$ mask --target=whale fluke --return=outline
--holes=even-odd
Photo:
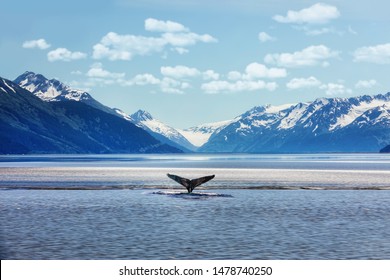
[[[198,186],[214,178],[216,176],[214,175],[213,175],[202,177],[195,179],[190,180],[176,175],[170,174],[168,172],[167,176],[177,182],[183,186],[187,189],[188,193],[190,193]]]

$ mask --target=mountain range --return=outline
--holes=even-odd
[[[51,153],[175,153],[183,151],[160,142],[154,138],[147,132],[126,120],[95,100],[87,93],[72,90],[53,80],[48,80],[42,76],[34,76],[32,72],[27,72],[13,82],[6,79],[0,78],[0,154]],[[28,86],[32,91],[23,88],[15,82],[19,82],[23,85]],[[36,80],[36,85],[26,80],[26,75],[31,80]]]
[[[278,106],[257,106],[231,120],[200,125],[186,129],[176,129],[155,118],[148,112],[140,110],[130,115],[117,108],[110,108],[97,101],[87,92],[70,88],[56,79],[47,79],[42,75],[31,72],[26,72],[12,81],[0,77],[0,153],[137,153],[196,152],[219,153],[223,152],[258,153],[363,152],[387,151],[384,147],[390,144],[390,93],[376,95],[345,98],[321,98],[314,101]]]
[[[287,105],[277,107],[271,106],[263,106],[255,107],[242,115],[218,132],[212,135],[207,143],[200,147],[200,152],[233,152],[256,153],[300,153],[337,152],[377,152],[382,148],[390,143],[390,94],[344,98],[323,98],[310,102]]]

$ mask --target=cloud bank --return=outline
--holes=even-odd
[[[65,48],[58,48],[54,50],[49,52],[47,55],[48,60],[51,62],[57,61],[61,61],[70,62],[68,61],[83,59],[87,57],[87,54],[80,52],[72,52]]]
[[[289,10],[285,16],[280,15],[276,15],[272,18],[276,21],[280,23],[308,24],[325,24],[334,19],[338,18],[341,15],[337,7],[322,3],[317,3],[308,8],[303,9],[298,11]]]
[[[390,64],[390,43],[386,43],[388,44],[383,44],[372,46],[363,47],[356,49],[354,53],[353,54],[355,63],[356,62],[366,62],[378,64]]]
[[[50,48],[51,45],[47,43],[45,39],[39,39],[37,40],[25,41],[22,46],[24,48],[28,48],[32,49],[33,48],[37,48],[43,50]]]
[[[148,31],[162,33],[159,37],[133,35],[129,34],[121,35],[114,32],[110,32],[103,36],[99,43],[93,46],[93,58],[98,59],[106,58],[113,61],[118,60],[131,60],[135,55],[143,56],[161,52],[165,50],[173,50],[180,54],[184,54],[188,52],[187,47],[200,43],[210,43],[217,42],[217,39],[208,34],[199,34],[192,32],[186,27],[179,23],[171,21],[163,21],[150,18],[145,20],[145,30]]]
[[[293,53],[281,53],[267,54],[264,59],[265,63],[272,64],[284,67],[289,67],[293,68],[300,67],[321,65],[324,66],[328,66],[328,59],[337,57],[340,53],[338,51],[334,51],[326,46],[322,45],[313,45],[315,46],[310,46],[300,51],[297,51]]]

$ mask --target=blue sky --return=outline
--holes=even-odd
[[[384,93],[390,91],[390,31],[389,2],[384,0],[358,1],[331,0],[322,2],[302,0],[281,1],[241,0],[214,1],[210,0],[178,0],[48,1],[3,0],[1,18],[2,34],[0,38],[0,77],[13,79],[27,70],[42,74],[49,78],[56,78],[75,88],[85,89],[103,104],[131,113],[139,109],[147,110],[155,117],[177,128],[185,128],[203,123],[231,119],[255,106],[268,104],[275,105],[313,100],[322,97],[346,97],[359,95]]]

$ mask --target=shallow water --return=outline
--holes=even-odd
[[[207,188],[254,188],[283,189],[287,188],[340,189],[390,189],[390,156],[383,154],[325,154],[303,155],[234,155],[230,154],[220,155],[186,154],[184,155],[94,155],[74,156],[70,155],[56,156],[49,155],[39,156],[0,156],[0,188],[10,187],[39,188],[107,188],[174,188],[178,185],[167,177],[166,173],[174,173],[187,178],[193,178],[215,173],[216,178],[204,185]]]
[[[349,155],[323,155],[140,155],[90,156],[0,156],[0,258],[5,259],[390,259],[390,158],[386,155],[367,154]],[[191,178],[212,174],[216,174],[216,178],[197,188],[192,195],[166,176],[168,172]]]

